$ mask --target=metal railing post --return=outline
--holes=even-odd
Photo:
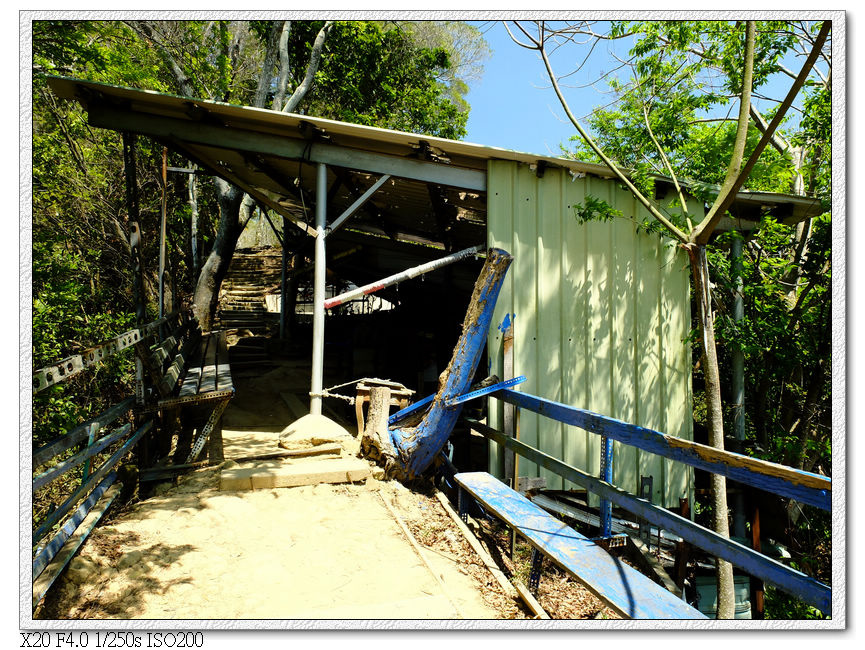
[[[603,481],[611,484],[613,475],[613,440],[602,435],[601,440],[601,477]],[[600,537],[607,538],[611,536],[611,521],[612,505],[610,501],[606,499],[600,499]]]

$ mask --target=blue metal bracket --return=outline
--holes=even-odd
[[[410,415],[420,410],[427,405],[432,402],[435,397],[434,393],[396,412],[388,418],[388,425],[391,426],[404,419]]]
[[[538,591],[542,567],[543,561],[543,555],[534,547],[532,547],[531,562],[531,568],[529,578],[529,589],[532,594],[536,596]]]
[[[479,389],[456,397],[446,401],[445,406],[449,407],[454,406],[479,397],[493,393],[506,388],[509,388],[525,381],[526,381],[526,376],[520,376],[515,378],[503,381],[484,388]]]
[[[514,386],[527,380],[525,376],[521,376],[516,378],[500,382],[496,384],[461,395],[445,402],[445,406],[449,407],[457,405],[472,399]],[[422,399],[395,413],[388,418],[388,425],[391,426],[420,410],[424,407],[432,402],[436,395],[435,393]]]
[[[458,511],[460,519],[466,524],[468,520],[468,512],[466,500],[468,497],[462,487],[459,487],[458,490],[457,500],[458,504]]]
[[[603,435],[601,439],[600,459],[601,479],[606,482],[612,484],[613,476],[613,453],[614,449],[613,440]],[[605,499],[601,499],[599,508],[600,520],[600,537],[606,538],[611,536],[611,523],[612,505],[610,501]]]

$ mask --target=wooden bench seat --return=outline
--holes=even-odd
[[[548,513],[486,472],[457,473],[454,477],[460,488],[472,496],[487,510],[512,527],[544,556],[562,568],[610,607],[624,617],[635,619],[705,619],[704,615],[673,594]]]
[[[202,333],[194,316],[180,315],[177,326],[151,349],[149,357],[149,370],[156,392],[155,399],[143,410],[176,413],[188,406],[204,405],[208,415],[206,422],[198,428],[198,434],[191,446],[187,462],[193,462],[201,452],[206,441],[210,438],[209,458],[213,462],[222,460],[221,437],[219,433],[219,423],[223,412],[235,392],[230,370],[228,350],[225,332],[221,331]],[[159,446],[164,452],[167,440],[163,440]]]

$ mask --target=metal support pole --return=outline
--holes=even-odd
[[[162,318],[164,314],[164,282],[166,259],[166,235],[167,203],[167,147],[163,148],[162,167],[162,193],[159,254],[158,283],[158,318]]]
[[[613,440],[602,435],[601,442],[601,477],[603,481],[612,484],[613,468]],[[611,536],[611,519],[612,505],[610,501],[605,499],[600,499],[600,537],[607,538]]]
[[[745,436],[744,385],[744,356],[742,350],[734,346],[732,352],[732,385],[733,427],[736,444],[735,452],[742,453]],[[744,319],[742,267],[743,238],[738,233],[734,233],[731,245],[731,269],[735,288],[733,298],[733,318],[736,325]],[[746,538],[746,519],[744,499],[744,494],[740,490],[734,495],[733,504],[733,537]]]
[[[326,224],[327,168],[324,163],[319,163],[317,169],[316,198],[316,225],[313,314],[313,340],[310,403],[310,415],[320,415],[322,410],[323,366],[325,309],[326,265],[325,232]]]

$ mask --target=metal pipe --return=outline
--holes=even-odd
[[[159,250],[158,287],[159,298],[158,311],[158,317],[162,318],[164,311],[164,281],[166,254],[166,235],[167,203],[167,147],[164,146],[162,160],[162,193]]]
[[[732,353],[732,390],[733,424],[734,436],[737,442],[735,452],[743,453],[742,447],[745,437],[744,378],[744,355],[740,347],[733,346]],[[734,287],[733,296],[733,319],[738,327],[744,317],[742,265],[743,240],[739,233],[733,233],[730,255]],[[733,501],[733,536],[741,538],[746,538],[746,521],[744,496],[741,490],[735,493]]]
[[[322,407],[324,332],[326,273],[326,258],[325,238],[327,199],[327,166],[323,163],[319,163],[317,169],[316,196],[316,234],[314,264],[313,340],[310,401],[310,415],[320,415]]]
[[[380,187],[391,177],[390,174],[385,174],[347,209],[328,227],[328,235],[335,231],[349,218],[359,210]]]
[[[370,294],[397,283],[416,277],[474,255],[485,249],[484,245],[478,245],[430,262],[403,271],[380,280],[349,291],[324,301],[324,309],[329,309],[364,295]]]

